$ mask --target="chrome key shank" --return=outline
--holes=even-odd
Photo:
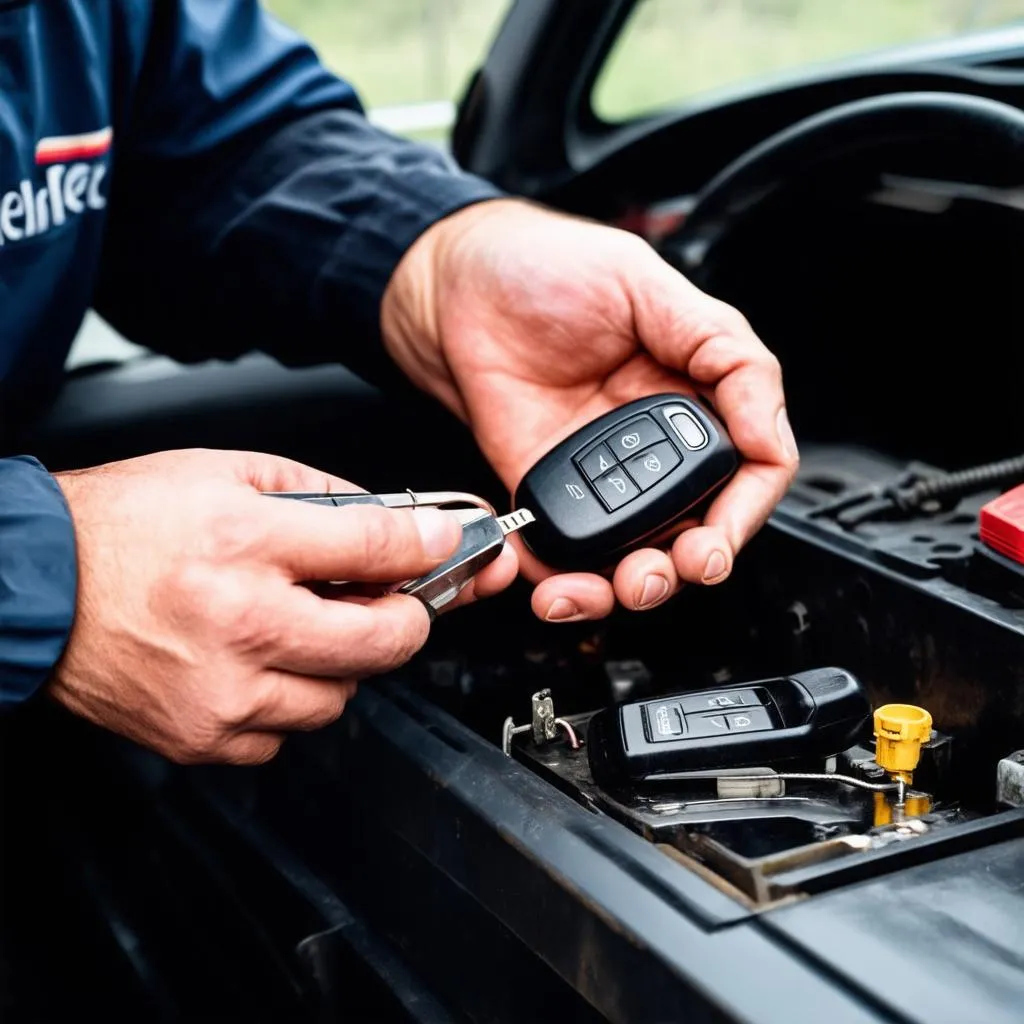
[[[460,522],[463,529],[462,540],[456,553],[431,573],[403,584],[396,592],[414,595],[423,602],[432,616],[457,597],[466,584],[483,568],[498,557],[503,547],[505,536],[534,521],[534,515],[527,509],[520,509],[499,517],[490,503],[476,495],[457,491],[407,492],[376,494],[361,492],[338,493],[282,492],[263,492],[267,496],[335,507],[369,504],[391,508],[419,508],[430,507],[448,509]],[[337,581],[337,585],[343,586],[345,581]]]
[[[403,585],[398,591],[418,597],[432,613],[436,613],[456,598],[468,582],[481,570],[497,558],[503,547],[506,535],[533,521],[533,515],[525,508],[497,518],[480,509],[460,509],[453,512],[460,521],[463,529],[462,541],[455,554],[431,573]]]

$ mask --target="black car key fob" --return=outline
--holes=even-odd
[[[546,564],[557,569],[599,570],[611,567],[623,555],[690,514],[695,514],[739,467],[738,453],[721,423],[696,400],[675,394],[659,394],[632,402],[589,423],[540,459],[526,474],[515,493],[515,507],[528,507],[536,521],[522,536],[529,549]]]
[[[587,733],[588,757],[595,780],[614,784],[671,781],[692,772],[731,768],[766,767],[780,761],[812,761],[826,758],[850,747],[863,737],[873,711],[861,683],[851,674],[839,668],[824,668],[727,688],[677,694],[671,697],[612,706],[599,712],[590,720]]]

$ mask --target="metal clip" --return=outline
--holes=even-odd
[[[409,489],[401,493],[377,495],[387,507],[393,508],[418,507],[451,508],[468,507],[484,510],[493,516],[497,515],[495,508],[483,498],[467,492],[449,491],[424,492],[419,493]]]
[[[534,743],[541,744],[553,740],[557,734],[553,703],[550,689],[545,689],[532,695],[531,700],[531,726]]]
[[[531,698],[531,721],[530,725],[516,726],[511,716],[503,722],[502,737],[502,748],[506,756],[511,756],[512,739],[516,735],[531,731],[534,743],[542,745],[558,738],[559,730],[563,731],[567,741],[573,750],[578,750],[581,744],[571,724],[563,718],[556,717],[550,689],[546,688],[533,694]]]
[[[359,504],[370,504],[392,508],[408,508],[429,507],[449,509],[466,508],[480,509],[493,516],[497,515],[495,508],[483,498],[468,492],[450,491],[416,492],[409,489],[402,492],[375,494],[364,492],[346,492],[342,493],[328,492],[263,492],[268,496],[342,507]]]

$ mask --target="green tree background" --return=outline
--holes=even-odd
[[[931,39],[1024,19],[1024,0],[642,0],[597,82],[594,95],[595,111],[612,121],[743,80],[859,52],[920,39]],[[482,61],[510,0],[265,0],[269,8],[312,40],[325,61],[354,83],[369,107],[459,97],[472,70]]]

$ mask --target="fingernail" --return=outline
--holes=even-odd
[[[563,597],[559,597],[552,602],[545,616],[545,621],[566,621],[584,618],[583,614],[579,607],[570,599]]]
[[[726,559],[722,552],[717,550],[712,552],[708,559],[703,573],[702,580],[705,584],[716,581],[721,577],[726,574],[727,566]]]
[[[670,588],[668,580],[660,574],[652,573],[645,577],[643,587],[636,605],[637,610],[646,609],[656,604],[666,596]]]
[[[785,453],[790,459],[794,459],[798,457],[798,451],[795,437],[788,416],[786,408],[784,406],[778,413],[776,422],[778,438]]]
[[[436,509],[419,509],[414,512],[414,520],[421,537],[423,548],[427,556],[439,560],[450,556],[456,547],[461,529],[456,519],[449,513]]]

